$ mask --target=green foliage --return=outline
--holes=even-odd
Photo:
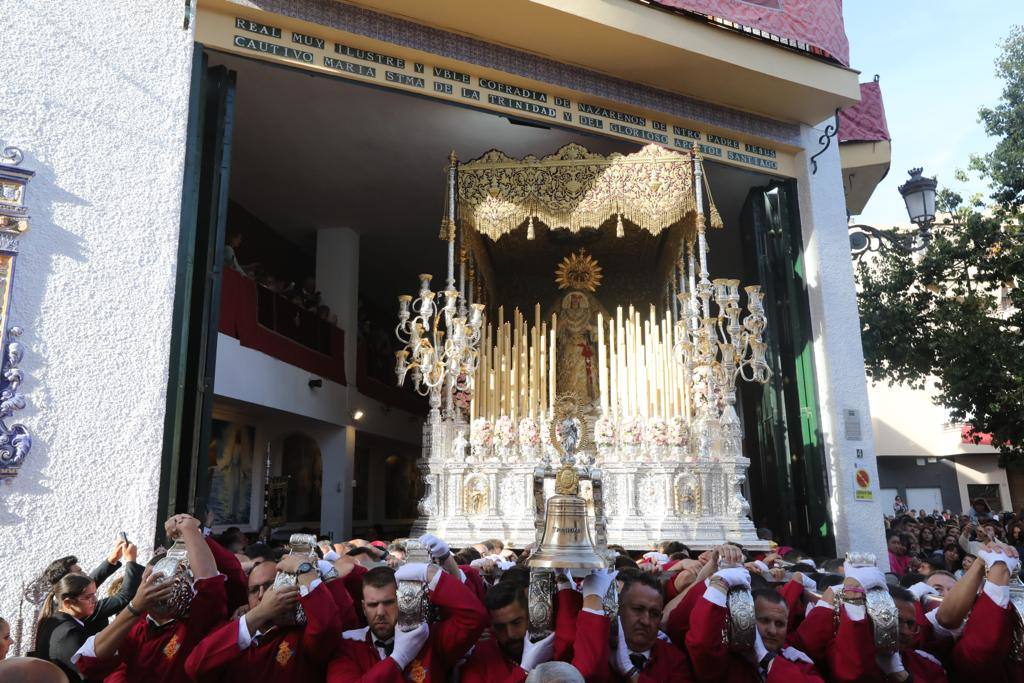
[[[1019,209],[1024,203],[1024,28],[1018,26],[1013,28],[1003,45],[1003,51],[996,63],[996,73],[1005,82],[1000,103],[993,108],[984,107],[979,112],[980,119],[989,135],[1000,139],[993,151],[985,155],[971,157],[971,168],[980,172],[992,182],[993,191],[992,198],[997,204],[1013,209]]]
[[[871,260],[858,263],[859,301],[868,374],[873,378],[922,386],[929,376],[937,378],[937,401],[947,407],[953,421],[972,423],[976,432],[992,434],[1004,460],[1024,458],[1024,338],[1021,333],[1024,320],[1024,297],[1019,286],[1024,273],[1024,225],[1019,214],[1002,209],[983,213],[951,191],[943,190],[936,201],[941,212],[949,212],[950,218],[934,227],[932,242],[926,251],[915,256],[887,249]]]
[[[945,188],[936,198],[939,215],[949,216],[933,229],[934,238],[928,248],[914,255],[883,249],[875,258],[858,264],[859,298],[867,371],[872,378],[921,387],[933,376],[937,383],[936,401],[946,407],[953,421],[971,423],[976,433],[991,434],[1003,464],[1024,462],[1024,294],[1020,289],[1024,273],[1024,27],[1013,27],[995,67],[1005,86],[998,106],[980,109],[980,119],[989,134],[999,139],[992,153],[971,158],[971,167],[990,182],[994,206],[986,207],[980,197],[965,198]]]

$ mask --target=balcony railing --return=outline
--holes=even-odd
[[[293,303],[287,297],[260,286],[253,280],[231,269],[225,268],[222,281],[219,331],[238,339],[242,345],[254,349],[319,376],[346,385],[344,365],[344,331]]]

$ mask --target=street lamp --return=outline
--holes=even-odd
[[[912,253],[923,250],[929,245],[931,237],[930,230],[935,220],[935,204],[937,181],[933,178],[922,177],[923,168],[915,168],[908,171],[911,178],[898,188],[904,200],[910,221],[918,227],[918,231],[903,232],[892,230],[885,230],[862,224],[848,225],[851,253],[855,259],[859,259],[865,253],[883,248]]]

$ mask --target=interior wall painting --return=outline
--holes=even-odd
[[[210,484],[209,506],[214,518],[214,525],[246,525],[251,523],[252,473],[255,437],[255,426],[213,418],[211,425],[211,438],[209,450]]]

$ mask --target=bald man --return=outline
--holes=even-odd
[[[15,657],[0,661],[0,683],[68,683],[68,679],[58,666],[48,661],[35,658],[23,657]]]

